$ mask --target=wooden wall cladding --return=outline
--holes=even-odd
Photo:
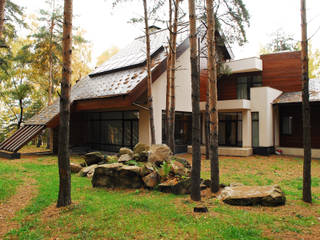
[[[218,91],[218,100],[230,100],[237,99],[237,86],[236,77],[234,76],[225,76],[220,79],[219,78],[217,83]],[[206,101],[207,88],[208,74],[207,70],[202,70],[200,74],[200,100],[201,102]]]
[[[301,91],[301,54],[300,50],[295,52],[289,52],[270,54],[262,55],[260,56],[263,62],[263,70],[262,74],[263,82],[263,86],[268,86],[273,88],[278,89],[284,92],[290,92]]]
[[[280,105],[280,147],[288,147],[303,148],[303,139],[302,116],[302,104],[289,104],[287,105]],[[311,136],[312,148],[320,148],[320,127],[319,123],[320,115],[320,104],[313,103],[311,106]],[[281,133],[281,119],[285,116],[289,116],[293,117],[292,128],[292,135],[285,135]]]
[[[207,88],[208,78],[208,74],[207,70],[202,70],[200,73],[200,101],[202,102],[206,101]]]

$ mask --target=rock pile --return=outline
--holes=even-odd
[[[191,166],[187,160],[180,158],[174,157],[170,149],[167,145],[163,144],[149,146],[139,142],[132,150],[128,148],[121,148],[116,156],[105,156],[99,152],[94,152],[84,155],[85,163],[82,164],[83,167],[77,164],[72,164],[72,172],[77,173],[81,176],[92,177],[92,183],[93,187],[122,188],[142,188],[157,189],[163,192],[178,194],[186,194],[190,193],[191,187],[191,180],[190,176],[191,170]]]
[[[171,150],[167,145],[162,144],[149,146],[144,144],[138,143],[133,150],[126,148],[121,148],[118,155],[117,163],[106,163],[95,168],[94,174],[92,180],[93,187],[122,188],[139,188],[143,187],[151,189],[158,189],[164,192],[169,192],[177,194],[185,194],[190,192],[191,181],[190,176],[190,165],[186,160],[173,157]]]
[[[99,152],[94,152],[84,155],[85,164],[75,164],[71,163],[71,169],[72,173],[79,173],[80,176],[92,178],[92,187],[119,188],[127,188],[134,189],[141,188],[156,189],[162,192],[177,194],[189,194],[191,191],[191,166],[186,159],[174,157],[168,145],[162,144],[149,146],[144,144],[138,143],[132,150],[128,148],[120,148],[118,155],[106,156]],[[220,184],[221,192],[218,198],[224,202],[231,205],[251,206],[252,205],[275,206],[284,205],[286,200],[284,193],[279,186],[247,186],[237,183],[233,183],[228,186]],[[211,187],[211,180],[201,180],[201,190]]]

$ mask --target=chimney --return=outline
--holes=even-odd
[[[149,27],[149,33],[152,33],[161,29],[162,28],[157,27],[159,26],[152,25],[150,26]]]

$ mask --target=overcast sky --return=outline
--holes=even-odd
[[[122,48],[136,37],[143,34],[143,29],[141,25],[134,25],[127,23],[129,18],[140,13],[143,6],[141,0],[135,0],[125,6],[121,5],[112,10],[111,0],[74,0],[74,14],[78,16],[74,20],[74,25],[78,26],[86,31],[85,38],[89,40],[92,44],[92,54],[93,64],[98,56],[104,51],[112,46],[116,46]],[[288,33],[294,34],[295,40],[300,40],[300,0],[244,0],[251,16],[251,27],[247,30],[248,42],[244,47],[233,46],[233,50],[236,58],[244,58],[258,55],[261,46],[265,45],[270,39],[270,34],[280,28],[284,29]],[[309,25],[308,32],[309,36],[313,35],[320,26],[320,0],[307,0],[307,10]],[[26,8],[29,15],[31,13],[38,14],[40,8],[46,7],[43,0],[14,0]],[[312,39],[313,46],[320,49],[320,30]]]

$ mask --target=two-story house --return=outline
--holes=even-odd
[[[225,43],[217,45],[220,58],[224,59],[232,73],[218,79],[219,141],[219,153],[223,155],[246,156],[256,153],[261,154],[268,154],[273,153],[275,148],[282,148],[284,153],[301,155],[302,140],[301,103],[301,64],[299,52],[293,52],[263,55],[259,58],[257,57],[238,60],[233,60],[233,54],[229,46]],[[121,146],[132,147],[139,142],[150,144],[149,112],[146,104],[147,82],[145,46],[145,37],[139,37],[101,66],[75,84],[71,89],[70,147],[75,147],[112,152],[118,151]],[[175,134],[177,152],[187,151],[187,147],[191,144],[191,81],[190,56],[188,31],[178,35],[177,46],[176,98],[176,111]],[[152,85],[156,143],[163,143],[165,138],[164,119],[166,89],[167,37],[169,33],[165,30],[158,30],[151,33],[152,77]],[[13,156],[17,156],[17,151],[46,127],[53,130],[52,144],[53,152],[57,152],[59,123],[59,100],[52,105],[44,109],[40,113],[29,120],[12,136],[0,144],[0,150],[14,153]],[[314,157],[319,156],[320,140],[320,128],[315,123],[319,117],[319,108],[320,94],[314,94],[312,105],[312,124]],[[207,81],[206,60],[201,57],[201,103],[203,130],[202,142],[204,143],[205,137],[204,117]],[[206,31],[199,29],[200,37]],[[202,38],[202,45],[205,45],[205,38]]]

